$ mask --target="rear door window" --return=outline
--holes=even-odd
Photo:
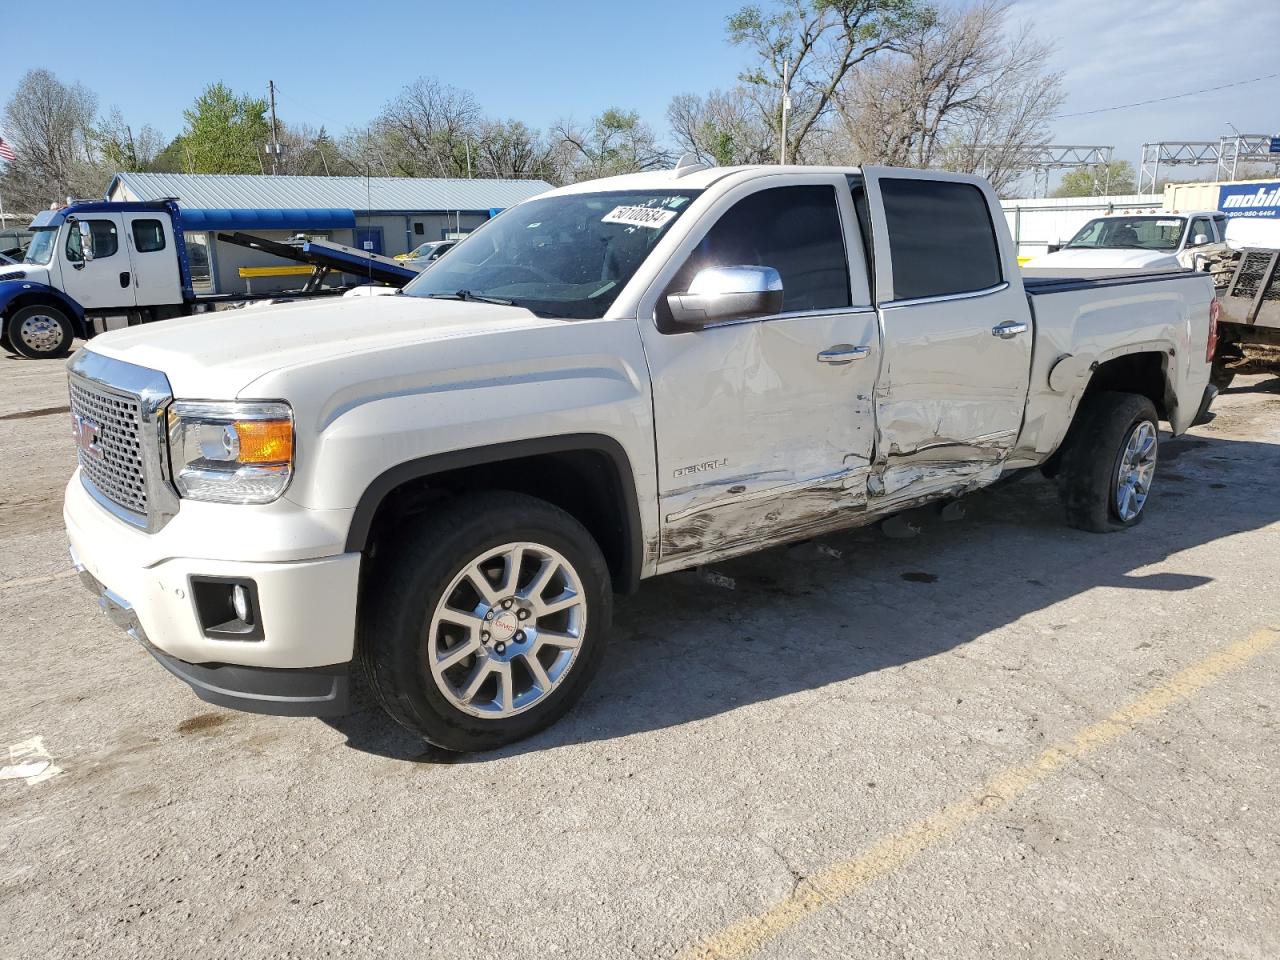
[[[879,181],[892,262],[893,296],[898,300],[950,295],[986,290],[1002,282],[1002,270],[997,240],[986,198],[979,188],[971,184],[931,180],[886,178]]]
[[[165,236],[161,221],[157,219],[137,219],[132,222],[132,232],[135,250],[140,253],[144,253],[162,251],[165,247]]]

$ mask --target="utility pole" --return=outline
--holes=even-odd
[[[780,164],[785,165],[787,161],[787,150],[788,116],[791,105],[789,93],[789,59],[784,61],[782,97],[781,124],[781,141]]]
[[[270,147],[273,162],[272,169],[273,174],[278,173],[278,158],[280,151],[280,145],[278,139],[274,81],[269,80],[269,95],[271,119],[271,127],[272,143]]]

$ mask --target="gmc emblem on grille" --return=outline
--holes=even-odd
[[[99,424],[78,414],[73,414],[73,420],[72,433],[78,449],[83,455],[94,460],[101,460],[103,456],[103,450],[99,442],[101,430]]]

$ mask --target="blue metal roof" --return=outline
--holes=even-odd
[[[355,227],[355,215],[351,209],[316,208],[258,209],[190,208],[184,204],[180,206],[183,229],[189,231],[238,230],[310,230],[349,229]]]

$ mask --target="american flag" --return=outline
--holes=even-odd
[[[16,161],[16,156],[11,146],[0,136],[0,159],[8,162],[12,162]]]

